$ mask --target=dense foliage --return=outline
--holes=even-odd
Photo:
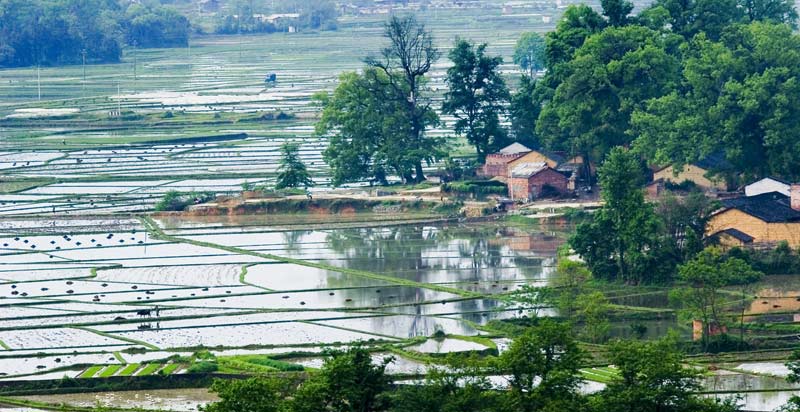
[[[164,196],[153,208],[157,211],[181,211],[190,205],[206,202],[214,198],[214,194],[209,192],[194,192],[184,193],[170,189]]]
[[[504,103],[510,98],[509,93],[504,81],[497,69],[503,62],[502,58],[486,56],[486,44],[474,45],[467,40],[457,39],[455,45],[448,56],[454,65],[447,70],[446,81],[449,90],[445,93],[442,113],[454,116],[456,120],[454,127],[456,134],[465,136],[468,142],[475,146],[479,162],[483,162],[486,155],[497,151],[509,143],[506,130],[500,125],[500,116],[505,113]]]
[[[394,16],[386,23],[384,33],[389,44],[376,55],[368,57],[363,73],[346,73],[341,76],[339,85],[331,96],[325,93],[316,96],[323,107],[322,119],[316,125],[316,134],[329,136],[330,143],[323,156],[332,169],[334,185],[360,180],[366,178],[385,183],[388,172],[400,177],[406,182],[418,182],[424,180],[423,163],[443,157],[441,140],[426,134],[426,129],[440,122],[432,106],[431,97],[426,88],[427,74],[441,54],[434,46],[432,35],[414,16],[400,17]]]
[[[639,412],[660,411],[673,412],[732,412],[738,410],[734,405],[715,401],[695,394],[700,387],[701,372],[683,364],[683,357],[672,341],[642,342],[618,341],[609,346],[607,355],[616,368],[605,389],[588,395],[580,389],[585,382],[581,369],[587,366],[588,354],[580,348],[568,325],[542,319],[515,339],[508,349],[498,357],[483,358],[462,356],[450,359],[446,369],[431,368],[424,382],[419,384],[393,384],[385,369],[393,358],[376,359],[365,347],[355,346],[347,350],[330,352],[321,369],[310,373],[308,379],[299,382],[290,378],[258,377],[243,381],[235,380],[218,381],[212,388],[221,400],[204,408],[206,412],[276,411],[289,412],[389,412],[526,412],[530,411]],[[506,390],[499,390],[487,376],[504,375]]]
[[[189,26],[188,20],[174,10],[157,5],[133,4],[127,6],[114,0],[0,0],[0,67],[14,67],[18,66],[76,64],[84,61],[88,63],[115,62],[120,60],[123,47],[127,44],[142,47],[166,47],[185,46],[188,40]]]
[[[633,153],[625,149],[618,147],[613,149],[599,171],[600,184],[602,188],[603,207],[594,214],[592,221],[579,225],[570,243],[577,253],[581,255],[594,275],[601,279],[622,281],[631,284],[667,281],[674,268],[675,261],[666,257],[669,246],[664,235],[662,222],[654,211],[653,205],[645,202],[642,187],[644,179],[639,158]]]
[[[291,27],[297,30],[336,30],[338,12],[333,2],[329,0],[298,0],[290,1],[284,0],[279,3],[271,3],[276,7],[262,10],[254,2],[245,0],[230,1],[228,12],[218,14],[214,32],[221,34],[264,33],[283,32],[289,31]],[[269,18],[272,14],[276,18]]]
[[[300,158],[299,153],[299,145],[292,143],[284,143],[281,147],[281,160],[277,170],[278,172],[275,189],[298,188],[302,187],[307,188],[315,185],[306,167]]]
[[[545,58],[548,71],[536,84],[535,91],[526,90],[521,96],[530,96],[529,106],[517,101],[513,119],[528,119],[536,115],[536,136],[550,150],[563,150],[588,160],[602,161],[613,147],[632,144],[651,163],[681,165],[697,161],[713,153],[724,152],[728,161],[747,177],[777,175],[791,179],[800,177],[800,142],[797,138],[800,98],[797,88],[800,37],[791,31],[798,17],[792,2],[784,0],[658,1],[635,16],[629,14],[633,5],[623,0],[603,0],[603,15],[586,6],[569,6],[555,29],[546,35]]]

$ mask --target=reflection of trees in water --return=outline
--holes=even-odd
[[[434,248],[437,243],[437,235],[441,232],[428,230],[418,226],[394,226],[385,228],[368,228],[337,230],[330,232],[327,237],[328,246],[347,260],[344,264],[349,267],[378,273],[415,272],[426,267],[422,257],[424,251]],[[408,278],[418,279],[413,274]]]
[[[302,238],[312,233],[312,231],[308,230],[294,230],[292,231],[286,231],[281,233],[284,241],[284,248],[286,252],[293,252],[298,253],[302,248]]]
[[[327,237],[328,246],[347,260],[344,264],[350,267],[374,272],[391,274],[421,282],[438,281],[435,277],[437,271],[458,270],[457,280],[466,281],[486,280],[491,281],[501,280],[514,270],[516,253],[501,241],[496,241],[507,235],[501,227],[442,227],[436,228],[417,226],[395,226],[386,228],[369,228],[332,231]],[[495,268],[507,268],[504,270],[495,270]]]

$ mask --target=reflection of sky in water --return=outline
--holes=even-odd
[[[791,396],[800,394],[800,385],[789,384],[784,379],[764,376],[758,376],[739,374],[726,374],[709,377],[705,379],[705,389],[709,391],[767,390],[783,389],[790,388],[798,388],[798,390],[792,391],[755,392],[725,395],[716,395],[719,397],[732,397],[737,396],[741,397],[740,404],[743,410],[756,411],[772,411],[786,403]]]

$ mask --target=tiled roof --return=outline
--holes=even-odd
[[[726,160],[724,152],[715,152],[698,161],[693,163],[695,165],[705,170],[712,171],[710,170],[716,171],[728,169],[731,167],[730,163]]]
[[[722,231],[721,233],[725,233],[739,240],[744,243],[751,243],[754,239],[753,237],[737,229],[733,228],[729,228]]]
[[[725,209],[736,209],[769,223],[792,222],[800,222],[800,212],[791,208],[790,203],[790,198],[777,192],[770,192],[750,197],[740,197],[731,199],[723,200],[722,203]]]
[[[535,175],[549,167],[546,162],[537,162],[535,163],[524,163],[520,164],[513,168],[511,172],[511,176],[515,178],[528,178]]]
[[[497,153],[506,154],[514,154],[531,152],[531,149],[519,143],[515,142],[504,148]]]

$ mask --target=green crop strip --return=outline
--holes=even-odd
[[[166,365],[160,372],[159,370],[159,374],[165,375],[169,375],[175,372],[175,371],[182,365],[173,363]]]
[[[123,365],[109,365],[104,369],[100,372],[99,377],[102,378],[113,376],[114,376],[115,373],[121,369]]]
[[[0,347],[1,347],[6,350],[11,350],[12,348],[6,344],[6,343],[1,340],[0,341]]]
[[[118,376],[129,376],[133,375],[134,372],[140,368],[140,364],[127,364],[118,374]]]
[[[146,366],[135,375],[138,376],[146,376],[154,374],[157,371],[162,368],[162,364],[149,364]]]
[[[95,376],[100,370],[104,368],[103,364],[98,366],[97,365],[88,368],[77,377],[80,378],[91,378]]]

